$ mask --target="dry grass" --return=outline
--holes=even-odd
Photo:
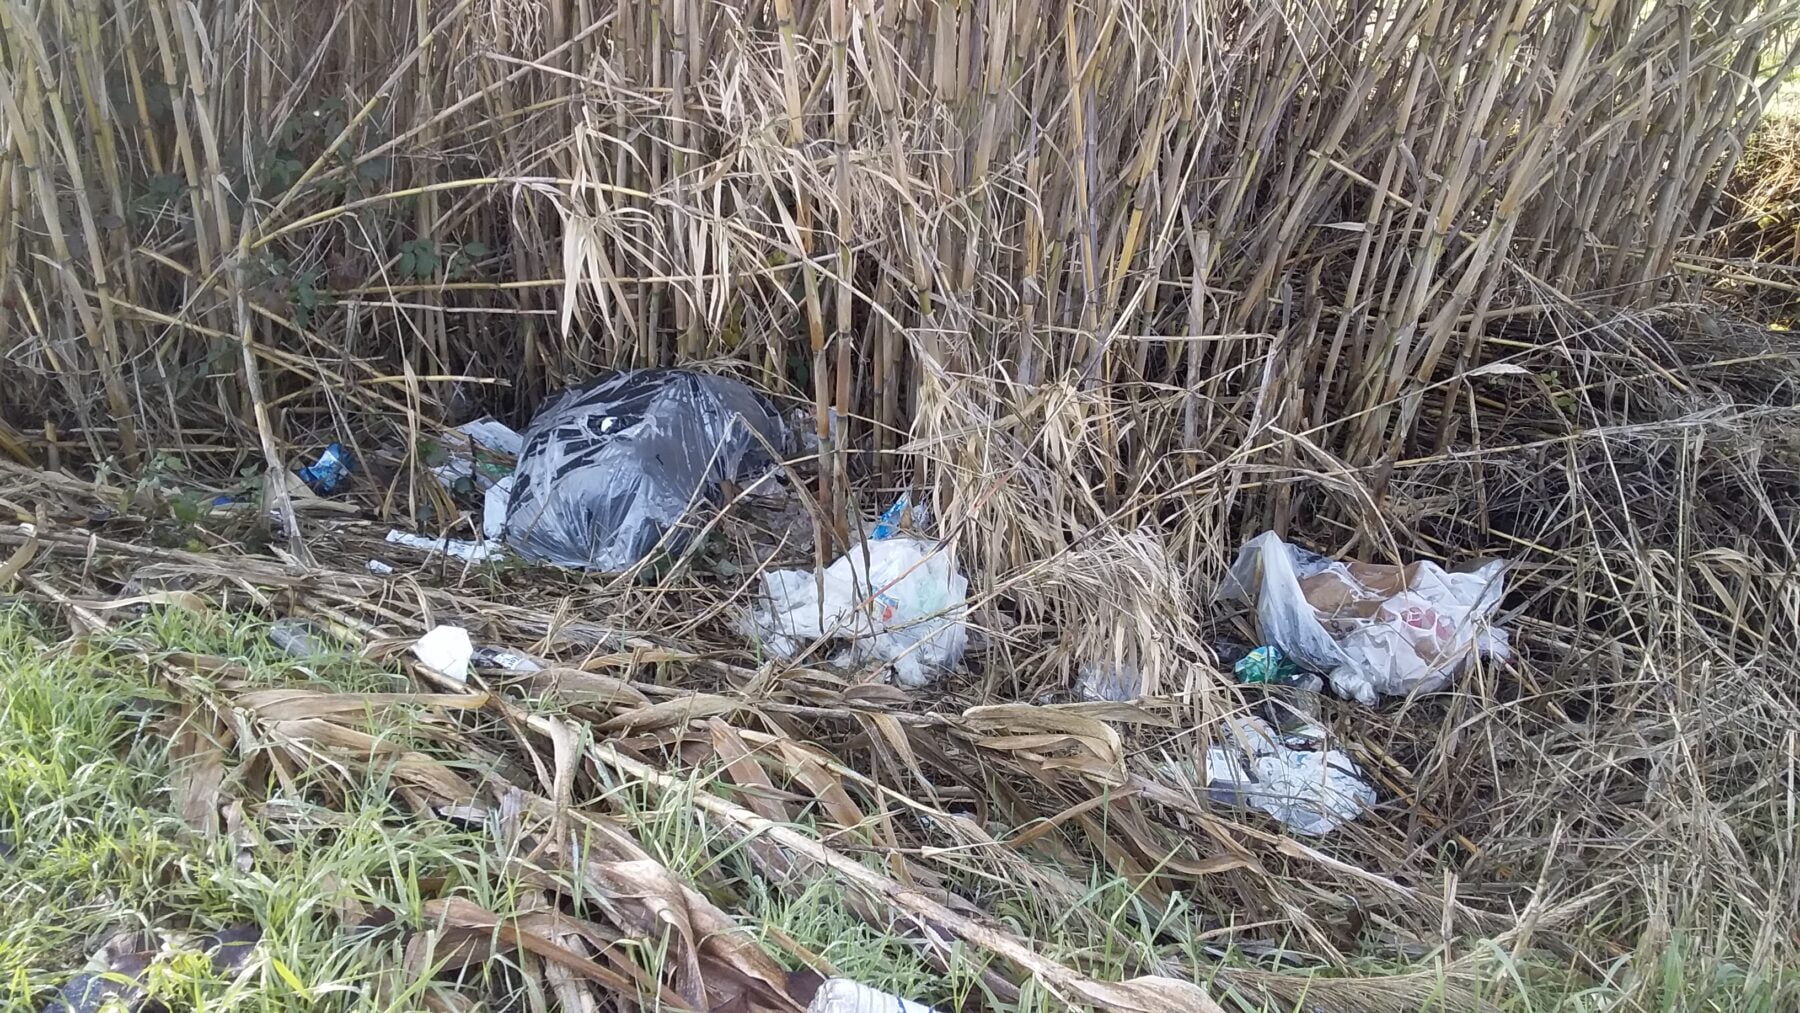
[[[0,413],[1,505],[34,527],[42,554],[105,560],[56,594],[115,593],[129,580],[176,579],[240,609],[329,612],[367,639],[411,635],[449,615],[570,662],[617,656],[626,637],[674,654],[635,690],[650,707],[697,687],[745,733],[814,744],[866,814],[908,807],[930,821],[883,816],[860,847],[940,864],[974,853],[978,875],[1066,898],[1096,865],[1139,888],[1148,913],[1179,899],[1236,945],[1290,947],[1335,976],[1340,1008],[1402,1007],[1447,980],[1465,1008],[1524,966],[1553,968],[1622,1008],[1730,1007],[1716,989],[1792,1005],[1800,894],[1794,795],[1799,449],[1791,340],[1704,308],[1723,290],[1787,291],[1790,267],[1719,246],[1723,182],[1773,149],[1740,151],[1797,59],[1794,9],[1779,3],[1290,3],[1260,8],[1164,1],[593,5],[486,0],[378,6],[22,0],[0,7]],[[547,390],[610,365],[681,361],[743,370],[812,411],[823,443],[806,469],[839,535],[870,484],[927,492],[971,575],[983,637],[968,680],[934,703],[865,700],[818,672],[771,675],[728,633],[734,580],[595,588],[551,574],[433,572],[393,583],[306,563],[367,554],[363,528],[307,521],[284,566],[238,557],[267,531],[193,531],[192,556],[123,544],[166,533],[136,475],[218,486],[341,437],[366,465],[357,495],[370,511],[418,525],[444,521],[414,453],[422,429],[487,408],[519,419]],[[1333,725],[1384,777],[1377,816],[1313,849],[1227,816],[1155,779],[1162,756],[1188,753],[1239,700],[1207,662],[1227,623],[1211,596],[1236,543],[1268,525],[1368,559],[1503,554],[1517,561],[1508,611],[1525,663],[1381,712],[1338,709]],[[1007,704],[1063,688],[1074,664],[1097,656],[1138,662],[1163,695],[1140,713],[1076,714],[1088,734],[1047,750],[1024,731],[1047,718]],[[692,729],[671,724],[633,761],[689,770]],[[988,840],[1061,816],[1026,862]],[[1275,961],[1237,979],[1257,995],[1299,998]],[[107,492],[27,475],[97,463]],[[1348,977],[1431,956],[1444,975]],[[581,716],[635,729],[629,694]],[[1165,957],[1169,974],[1211,979],[1192,952]],[[766,777],[814,785],[788,751]],[[95,543],[96,501],[116,515]]]

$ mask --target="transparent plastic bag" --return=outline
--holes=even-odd
[[[662,540],[671,553],[685,548],[688,536],[676,525],[695,504],[715,501],[723,481],[747,482],[768,472],[788,447],[788,432],[775,408],[749,387],[730,378],[679,370],[653,369],[621,372],[559,395],[538,412],[523,437],[504,526],[505,540],[520,556],[560,566],[606,572],[623,571],[643,560]]]
[[[929,683],[932,668],[954,668],[966,648],[967,579],[957,569],[950,547],[922,539],[896,537],[866,542],[839,559],[823,572],[823,590],[814,572],[799,570],[773,571],[762,575],[764,603],[751,614],[750,629],[772,653],[790,658],[805,645],[801,641],[830,636],[849,640],[848,665],[874,659],[891,662],[900,685],[915,688]]]
[[[1382,696],[1441,689],[1478,653],[1504,660],[1510,654],[1505,633],[1491,625],[1504,593],[1504,561],[1493,560],[1467,572],[1448,571],[1426,560],[1403,566],[1337,562],[1285,543],[1269,531],[1244,544],[1223,590],[1256,608],[1260,636],[1306,668],[1326,674],[1337,693],[1371,706]]]
[[[1279,736],[1267,723],[1253,718],[1234,722],[1225,744],[1208,748],[1206,756],[1206,774],[1209,797],[1222,804],[1252,807],[1263,811],[1296,832],[1312,836],[1324,835],[1351,821],[1376,802],[1376,794],[1353,759],[1340,750],[1309,748],[1317,743]]]

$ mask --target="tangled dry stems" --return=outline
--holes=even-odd
[[[337,435],[374,463],[372,509],[419,523],[431,495],[415,454],[420,432],[484,408],[519,417],[547,390],[610,365],[725,361],[809,410],[818,429],[819,559],[843,542],[868,481],[927,492],[974,581],[980,678],[938,705],[891,704],[913,757],[860,725],[829,676],[793,677],[773,699],[726,625],[740,583],[594,588],[547,575],[523,605],[514,579],[440,571],[406,590],[335,572],[293,593],[388,636],[448,615],[572,659],[628,636],[682,654],[679,681],[702,680],[762,734],[811,737],[891,792],[958,790],[992,803],[1015,831],[1146,777],[1147,793],[1107,802],[1104,834],[1071,817],[1067,861],[1098,861],[1228,920],[1265,915],[1328,966],[1482,939],[1512,955],[1541,951],[1647,1005],[1663,987],[1651,957],[1695,941],[1767,982],[1794,964],[1794,703],[1795,353],[1785,336],[1706,308],[1731,286],[1792,284],[1770,215],[1796,164],[1777,130],[1736,155],[1794,61],[1791,8],[1757,2],[1548,5],[1299,3],[1253,10],[1183,3],[635,5],[468,2],[285,19],[279,5],[209,8],[125,0],[103,13],[48,0],[5,7],[0,236],[0,451],[36,464],[110,461],[140,472],[150,447],[172,449],[203,482]],[[1504,554],[1516,563],[1506,612],[1526,660],[1517,670],[1477,672],[1451,696],[1333,714],[1335,728],[1385,780],[1377,817],[1314,850],[1222,816],[1150,776],[1241,703],[1208,664],[1217,636],[1248,634],[1211,600],[1233,546],[1265,525],[1368,559]],[[1167,697],[1146,729],[1124,718],[1117,753],[1083,760],[981,746],[967,709],[1042,697],[1094,658],[1134,662]],[[197,556],[182,564],[223,588],[296,579]],[[1168,871],[1168,855],[1245,864],[1205,875]],[[354,558],[362,533],[340,528],[308,535]],[[1768,188],[1720,196],[1733,171]],[[1758,208],[1751,233],[1715,223]]]

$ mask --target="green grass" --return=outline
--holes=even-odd
[[[289,791],[245,761],[230,765],[225,794],[240,800],[249,842],[195,835],[172,812],[170,740],[177,702],[151,667],[120,645],[223,656],[243,666],[231,675],[255,685],[390,691],[406,688],[398,675],[342,657],[289,660],[266,641],[261,624],[169,610],[74,649],[63,633],[16,609],[0,612],[0,833],[13,850],[0,863],[0,1008],[33,1009],[83,965],[100,941],[122,930],[148,930],[162,936],[164,953],[146,979],[153,993],[175,1010],[422,1009],[428,975],[402,969],[408,928],[423,924],[423,905],[433,897],[462,896],[504,916],[517,912],[534,891],[506,871],[493,835],[411,812],[379,772],[346,779],[326,770],[302,771]],[[650,855],[733,917],[791,970],[803,963],[791,950],[818,954],[841,974],[944,1008],[1058,1011],[1064,1003],[1027,983],[1016,1003],[1000,1003],[981,974],[991,958],[955,942],[930,960],[910,924],[875,927],[858,914],[842,883],[820,875],[783,888],[760,876],[743,842],[695,817],[693,792],[720,790],[698,770],[681,791],[658,791],[636,781],[609,785],[600,797],[576,800],[617,815]],[[1680,937],[1619,964],[1600,982],[1472,943],[1457,964],[1358,965],[1360,974],[1414,976],[1369,1009],[1475,1008],[1527,1013],[1624,1009],[1778,1011],[1792,995],[1796,981],[1751,981],[1699,939]],[[1118,878],[1096,871],[1074,904],[1059,904],[971,865],[955,888],[1044,953],[1105,979],[1155,973],[1156,966],[1206,968],[1218,993],[1232,992],[1254,1009],[1246,974],[1268,974],[1275,966],[1207,948],[1208,928],[1179,894],[1157,906]],[[264,937],[251,960],[233,976],[216,975],[191,940],[206,932],[242,922],[260,926]],[[462,972],[456,990],[501,1009],[523,996],[518,958],[503,953]],[[652,973],[671,959],[672,939],[641,938],[625,944]],[[432,747],[402,712],[367,729]],[[1270,1011],[1320,1008],[1302,990],[1292,1002],[1264,1005]],[[1446,1004],[1441,993],[1453,976],[1465,1000]]]
[[[239,868],[238,846],[226,838],[200,839],[171,813],[167,695],[144,664],[102,651],[72,652],[51,645],[52,634],[17,611],[0,616],[0,815],[14,848],[0,891],[0,1006],[22,1009],[81,967],[97,944],[119,930],[147,930],[176,937],[150,979],[156,994],[176,1008],[293,1009],[298,1002],[317,1001],[325,1008],[415,1008],[404,990],[395,1005],[371,1005],[362,998],[376,975],[398,964],[397,937],[377,933],[351,943],[336,912],[351,905],[418,916],[418,878],[433,874],[473,882],[464,857],[479,842],[445,823],[413,821],[394,807],[384,782],[371,779],[321,819],[301,800],[262,809],[252,829],[275,846],[256,848],[249,869]],[[275,649],[239,628],[208,625],[170,614],[127,631],[130,635],[234,656],[248,665],[254,682],[314,681],[277,662]],[[265,933],[255,961],[235,980],[214,979],[205,960],[181,959],[183,937],[248,921]],[[349,668],[344,683],[370,689],[369,673]]]

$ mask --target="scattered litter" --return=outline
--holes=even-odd
[[[1239,683],[1248,684],[1288,685],[1297,681],[1301,674],[1298,666],[1278,647],[1266,645],[1255,648],[1236,662],[1233,669]]]
[[[296,658],[313,658],[340,652],[333,646],[326,632],[319,624],[304,619],[284,618],[272,623],[267,634],[268,640],[288,656]]]
[[[456,426],[455,430],[468,436],[474,444],[484,449],[517,458],[522,448],[522,437],[517,431],[489,416]]]
[[[460,627],[439,625],[414,642],[411,650],[421,664],[459,683],[466,683],[473,654],[473,646],[467,631]]]
[[[300,469],[297,474],[301,481],[316,494],[327,495],[337,492],[353,471],[353,461],[348,451],[339,443],[334,442],[328,446],[314,464]]]
[[[790,658],[801,648],[798,638],[841,637],[852,640],[845,662],[854,665],[873,658],[892,663],[898,683],[912,689],[928,684],[931,668],[952,668],[959,662],[966,646],[967,578],[958,571],[949,547],[907,536],[867,542],[834,562],[823,574],[822,585],[813,572],[798,570],[775,571],[762,574],[764,602],[750,616],[750,629],[774,654]]]
[[[607,572],[626,570],[647,556],[667,533],[671,552],[685,547],[685,533],[672,530],[694,502],[716,499],[722,481],[747,482],[768,472],[786,448],[789,435],[778,414],[760,395],[733,379],[679,370],[653,369],[620,372],[584,387],[569,390],[545,405],[527,429],[517,464],[505,529],[506,541],[523,556],[561,566]]]
[[[806,1013],[936,1013],[935,1009],[847,979],[834,978],[823,981],[807,1008]]]
[[[1489,561],[1468,572],[1449,572],[1426,560],[1402,566],[1336,562],[1281,541],[1273,532],[1266,532],[1245,544],[1232,568],[1225,593],[1256,606],[1260,635],[1301,667],[1326,674],[1337,693],[1371,706],[1381,696],[1442,689],[1477,653],[1503,660],[1509,656],[1506,633],[1489,625],[1503,595],[1504,561]]]
[[[508,649],[489,645],[484,645],[474,649],[472,656],[473,667],[521,672],[531,672],[543,670],[547,666],[541,661],[528,655]]]
[[[870,540],[885,540],[899,533],[903,528],[908,527],[915,531],[924,531],[929,521],[929,508],[923,503],[909,506],[910,496],[904,493],[883,513],[870,533]]]
[[[367,561],[367,568],[370,573],[381,576],[386,576],[394,574],[395,568],[393,565],[382,560],[373,558]]]
[[[357,514],[362,509],[355,503],[323,498],[297,473],[267,472],[262,476],[263,500],[270,519],[280,531],[284,517],[274,506],[284,494],[295,513],[309,513],[320,512],[346,514]],[[213,508],[230,512],[232,506]]]
[[[447,489],[455,490],[460,483],[467,482],[475,489],[484,492],[511,475],[514,462],[520,453],[523,441],[519,433],[489,416],[455,427],[454,432],[460,434],[460,439],[436,441],[433,445],[437,456],[444,458],[430,469]]]
[[[1313,836],[1329,833],[1354,819],[1377,799],[1356,763],[1343,751],[1296,748],[1296,736],[1280,736],[1266,722],[1253,718],[1233,722],[1233,734],[1225,744],[1208,748],[1205,763],[1209,797],[1222,804],[1250,806],[1265,812],[1296,832]],[[1298,745],[1315,745],[1310,737]]]
[[[447,538],[430,538],[391,528],[386,537],[386,541],[430,554],[445,554],[473,562],[482,562],[501,557],[506,553],[504,544],[497,541],[484,541],[480,542]]]
[[[448,454],[448,462],[435,465],[430,469],[449,492],[459,493],[459,484],[468,483],[465,489],[478,489],[482,492],[481,541],[445,538],[434,539],[396,529],[389,530],[386,541],[431,554],[449,555],[471,562],[481,562],[505,556],[504,531],[509,501],[514,483],[511,460],[519,451],[521,437],[505,425],[487,417],[455,428],[468,438],[460,444],[436,445],[440,454]],[[390,564],[370,560],[369,571],[384,575],[394,572]]]
[[[504,536],[508,506],[515,479],[513,475],[507,475],[487,488],[484,494],[482,525],[484,537],[490,541],[500,541]]]
[[[1076,693],[1079,698],[1088,701],[1129,702],[1142,696],[1142,674],[1135,667],[1110,662],[1088,661],[1081,664],[1077,673]]]

